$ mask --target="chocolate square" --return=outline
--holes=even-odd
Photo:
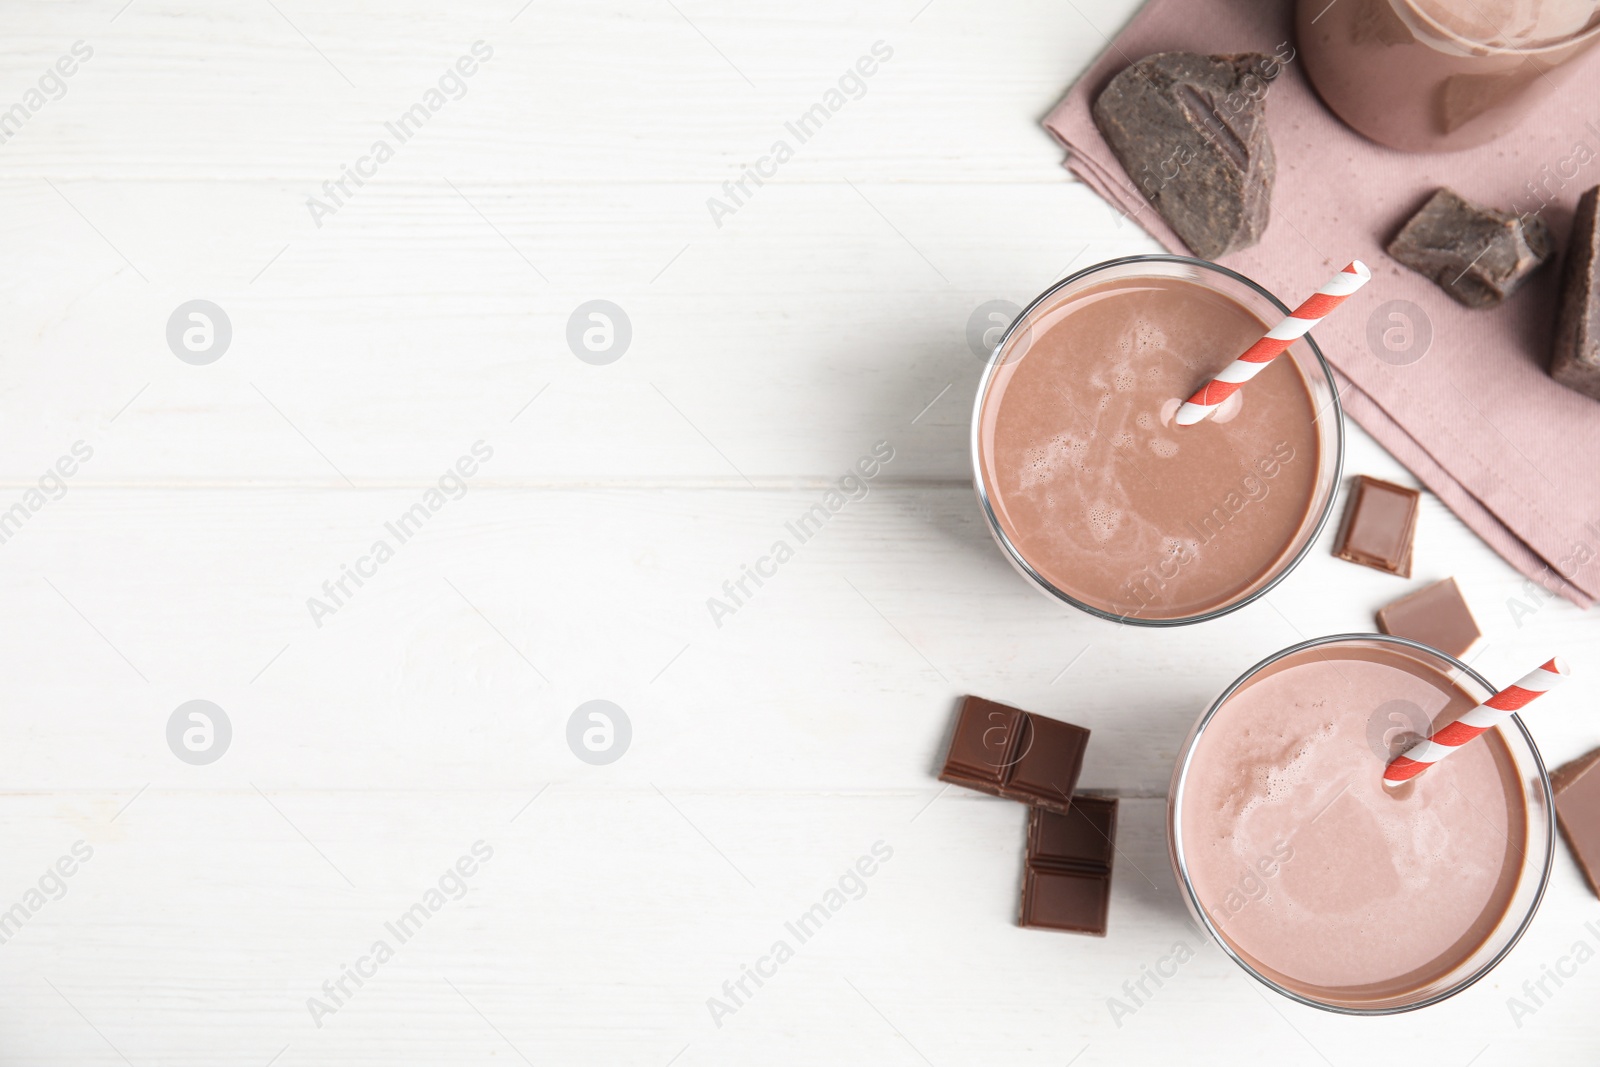
[[[1376,618],[1380,632],[1422,642],[1458,658],[1462,657],[1482,635],[1454,579],[1447,578],[1397,600],[1378,610]]]
[[[1420,499],[1419,491],[1359,474],[1354,481],[1334,553],[1339,558],[1408,578],[1411,574],[1412,545]]]
[[[1089,736],[1088,730],[973,696],[967,696],[960,711],[940,779],[996,796],[1042,806],[1058,812],[1068,812]]]
[[[1102,935],[1106,932],[1116,825],[1117,800],[1082,795],[1073,797],[1071,809],[1065,815],[1038,807],[1031,810],[1019,925]]]
[[[1007,794],[1031,804],[1064,803],[1069,804],[1073,789],[1079,776],[1089,733],[1086,729],[1040,716],[1029,715],[1025,721],[1022,746],[1015,757],[1006,786]]]
[[[1014,708],[969,695],[962,706],[941,779],[966,784],[972,781],[974,788],[988,789],[1002,786],[1022,734],[1026,713]]]
[[[1050,929],[1104,936],[1106,932],[1110,889],[1109,874],[1030,868],[1026,870],[1019,924],[1024,927]]]
[[[1117,805],[1116,799],[1079,795],[1074,797],[1071,809],[1065,816],[1036,807],[1031,814],[1028,834],[1027,853],[1031,862],[1051,864],[1082,864],[1097,869],[1110,869],[1114,852]]]
[[[1557,818],[1563,837],[1592,891],[1600,897],[1600,750],[1595,750],[1559,768],[1551,774]]]

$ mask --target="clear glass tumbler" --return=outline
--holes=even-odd
[[[1410,669],[1438,675],[1441,693],[1453,685],[1455,707],[1466,708],[1489,697],[1495,690],[1468,666],[1438,650],[1402,638],[1376,634],[1345,634],[1313,639],[1283,650],[1258,663],[1227,688],[1199,718],[1180,750],[1169,794],[1168,835],[1170,857],[1184,899],[1195,922],[1255,980],[1302,1004],[1350,1015],[1382,1015],[1414,1010],[1445,1000],[1483,978],[1505,957],[1529,926],[1548,883],[1554,847],[1553,800],[1549,778],[1534,741],[1518,716],[1470,743],[1482,745],[1492,735],[1505,753],[1496,753],[1507,815],[1500,888],[1481,912],[1466,921],[1462,935],[1439,960],[1386,981],[1347,986],[1323,985],[1291,972],[1303,967],[1312,949],[1304,939],[1280,949],[1257,926],[1246,939],[1236,918],[1244,907],[1290,907],[1286,904],[1255,904],[1258,885],[1269,885],[1248,871],[1239,882],[1252,892],[1235,903],[1220,887],[1215,871],[1231,869],[1232,860],[1209,867],[1210,876],[1196,876],[1206,842],[1215,842],[1221,826],[1200,796],[1208,791],[1195,780],[1209,777],[1205,764],[1231,743],[1219,742],[1208,752],[1207,737],[1235,700],[1280,672],[1316,661],[1337,666],[1364,659],[1411,664]],[[1343,716],[1360,717],[1374,753],[1355,757],[1379,777],[1388,754],[1403,745],[1386,736],[1393,701],[1369,708],[1354,700],[1340,701],[1330,695],[1326,702],[1330,724]],[[1420,897],[1406,901],[1351,943],[1360,953],[1384,953],[1385,935],[1439,908],[1439,901]],[[1314,862],[1352,853],[1320,844]],[[1438,833],[1420,821],[1431,813],[1419,806],[1415,833]],[[1270,856],[1263,867],[1264,878],[1282,877]],[[1470,811],[1479,817],[1499,807],[1480,801]],[[1232,780],[1244,771],[1212,765]],[[1306,782],[1292,788],[1311,789],[1332,783]],[[1335,836],[1341,831],[1325,823],[1320,833]],[[1290,852],[1286,863],[1306,862]],[[1237,725],[1222,729],[1237,738]],[[1329,892],[1320,881],[1314,892]],[[1506,909],[1495,917],[1501,899]]]
[[[1325,103],[1350,127],[1378,144],[1413,152],[1455,151],[1486,143],[1514,129],[1541,100],[1550,95],[1600,36],[1600,0],[1297,0],[1297,39],[1309,79]]]
[[[1160,254],[1120,258],[1088,267],[1051,286],[1018,315],[996,345],[976,393],[971,442],[975,492],[992,533],[1005,556],[1030,583],[1045,594],[1101,618],[1143,626],[1174,626],[1206,621],[1241,608],[1270,590],[1302,560],[1328,519],[1343,464],[1343,420],[1332,372],[1309,335],[1295,342],[1278,360],[1293,364],[1310,402],[1297,432],[1311,446],[1308,491],[1303,518],[1281,530],[1281,539],[1259,545],[1233,586],[1224,585],[1190,601],[1153,602],[1146,594],[1174,573],[1158,544],[1113,579],[1138,584],[1132,593],[1111,595],[1087,587],[1076,571],[1096,568],[1103,586],[1108,563],[1090,557],[1119,547],[1111,540],[1062,564],[1057,546],[1044,539],[1037,520],[1029,520],[1005,486],[1016,483],[1015,464],[996,461],[996,430],[1010,409],[1054,404],[1064,433],[1085,421],[1051,381],[1018,377],[1033,352],[1058,346],[1057,326],[1071,331],[1071,315],[1103,299],[1109,287],[1156,288],[1182,282],[1195,287],[1200,302],[1226,302],[1259,323],[1260,332],[1239,343],[1238,351],[1207,351],[1226,362],[1289,313],[1289,309],[1266,289],[1245,276],[1211,262],[1178,255]],[[1172,491],[1196,493],[1193,511],[1168,524],[1167,541],[1188,537],[1195,544],[1243,512],[1258,485],[1242,467],[1214,467],[1194,472],[1194,481],[1171,486]],[[1130,482],[1162,478],[1161,460],[1144,451],[1116,473]],[[1245,404],[1239,420],[1260,419],[1264,392],[1247,386],[1232,398]],[[1087,361],[1114,363],[1120,338],[1093,350]],[[1168,435],[1170,445],[1189,447],[1182,429]],[[1129,448],[1102,454],[1120,465]],[[1221,545],[1206,540],[1204,552],[1220,553]],[[1186,394],[1202,382],[1184,378]],[[1126,486],[1109,486],[1106,492],[1125,495]],[[1250,524],[1234,522],[1229,531],[1243,531]],[[1102,439],[1114,437],[1109,427],[1101,427]],[[1143,427],[1155,424],[1143,414]]]

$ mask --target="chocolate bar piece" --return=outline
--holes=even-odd
[[[1412,545],[1420,497],[1418,491],[1359,474],[1354,480],[1334,554],[1339,558],[1408,578],[1411,574]]]
[[[970,695],[963,703],[940,779],[989,794],[1061,812],[1068,812],[1090,732],[1085,729]]]
[[[1263,113],[1268,83],[1282,71],[1282,64],[1263,54],[1209,55],[1170,51],[1144,57],[1113,77],[1092,105],[1092,118],[1131,180],[1196,256],[1211,259],[1257,243],[1269,220],[1271,195],[1275,176],[1275,157]]]
[[[1551,375],[1557,382],[1600,401],[1600,228],[1597,224],[1597,201],[1600,197],[1600,186],[1587,191],[1579,200],[1568,241],[1550,370]]]
[[[1115,799],[1074,795],[1070,811],[1063,815],[1040,807],[1031,809],[1019,925],[1104,936],[1106,931],[1118,803]]]
[[[1458,658],[1462,657],[1482,635],[1454,579],[1446,578],[1386,605],[1377,612],[1377,621],[1380,632],[1421,642]]]
[[[1518,288],[1551,255],[1553,247],[1548,227],[1538,215],[1519,215],[1475,204],[1447,188],[1440,188],[1404,226],[1386,249],[1394,259],[1433,280],[1460,304],[1478,309],[1497,305]]]
[[[1570,850],[1593,891],[1600,897],[1600,748],[1556,769],[1550,776],[1559,826]]]
[[[1539,78],[1548,76],[1540,64],[1530,58],[1514,71],[1501,70],[1491,74],[1457,74],[1446,77],[1437,90],[1439,120],[1445,132],[1452,132],[1484,114],[1502,106],[1522,93]]]

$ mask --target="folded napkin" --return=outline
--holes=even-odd
[[[1375,145],[1349,129],[1316,97],[1298,60],[1291,59],[1266,96],[1266,115],[1278,162],[1271,220],[1259,244],[1223,258],[1222,263],[1260,282],[1292,307],[1351,259],[1363,259],[1375,274],[1362,296],[1318,326],[1313,336],[1335,369],[1344,409],[1506,560],[1525,575],[1585,608],[1600,596],[1600,403],[1554,382],[1546,372],[1561,264],[1553,259],[1500,307],[1486,310],[1463,308],[1430,281],[1389,258],[1383,246],[1436,188],[1448,185],[1472,201],[1507,210],[1530,210],[1530,182],[1539,182],[1549,204],[1541,213],[1562,248],[1579,194],[1600,182],[1600,55],[1598,50],[1515,131],[1483,147],[1449,154],[1407,154]],[[1133,60],[1162,51],[1274,53],[1295,41],[1289,0],[1149,0],[1044,122],[1067,151],[1066,166],[1173,251],[1188,251],[1130,181],[1090,118],[1090,103],[1111,78]],[[1411,300],[1432,320],[1432,346],[1419,362],[1397,367],[1378,359],[1368,343],[1368,318],[1384,301]],[[1555,168],[1576,155],[1588,161],[1568,180]]]

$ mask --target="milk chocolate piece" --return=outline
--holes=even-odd
[[[1600,197],[1600,186],[1589,190],[1580,197],[1569,237],[1550,370],[1552,377],[1563,385],[1600,400],[1600,230],[1597,226],[1597,201]]]
[[[1334,552],[1338,558],[1409,578],[1411,574],[1412,545],[1420,495],[1418,491],[1362,475],[1355,478]]]
[[[1508,103],[1521,95],[1526,88],[1545,74],[1533,59],[1528,58],[1514,71],[1501,71],[1491,74],[1456,74],[1445,79],[1438,89],[1437,102],[1440,124],[1446,132],[1452,132],[1483,114]]]
[[[1557,818],[1563,837],[1592,890],[1600,897],[1600,748],[1556,769],[1550,776],[1554,793]]]
[[[1117,74],[1093,102],[1093,120],[1132,181],[1197,257],[1212,259],[1257,243],[1269,220],[1276,159],[1265,123],[1264,104],[1268,83],[1282,71],[1280,62],[1259,53],[1221,55],[1169,52],[1147,56]]]
[[[1378,627],[1382,633],[1398,636],[1424,643],[1458,658],[1462,657],[1482,635],[1454,579],[1446,578],[1386,605],[1377,612]]]
[[[1030,815],[1019,925],[1105,936],[1113,863],[1117,810],[1116,799],[1079,795],[1072,798],[1071,810],[1064,815],[1035,806]]]
[[[993,795],[1064,813],[1068,811],[1089,736],[1089,730],[970,695],[963,702],[940,779]]]
[[[1396,260],[1433,280],[1459,303],[1476,309],[1497,305],[1518,288],[1551,254],[1552,244],[1547,225],[1537,216],[1520,216],[1469,202],[1448,188],[1440,188],[1404,226],[1386,249]]]

